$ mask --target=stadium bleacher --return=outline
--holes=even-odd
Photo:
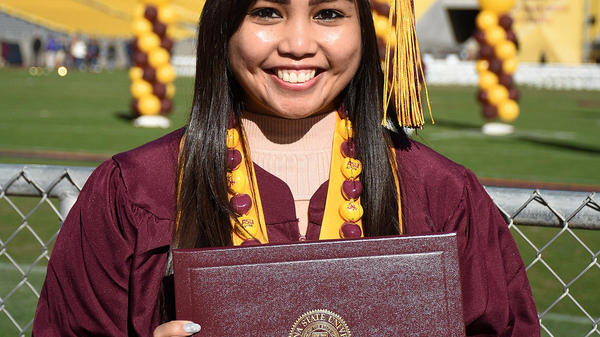
[[[0,0],[0,13],[40,26],[56,32],[62,32],[67,34],[80,33],[90,36],[127,38],[131,36],[131,24],[134,8],[139,2],[134,0],[28,0]],[[172,27],[172,37],[180,40],[194,35],[194,26],[197,22],[204,1],[192,0],[172,0],[172,5],[178,16],[178,22]],[[17,29],[10,28],[13,32]]]

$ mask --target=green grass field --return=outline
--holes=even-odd
[[[473,170],[479,177],[544,183],[580,184],[593,189],[600,185],[600,131],[600,95],[596,92],[544,91],[522,88],[522,116],[514,123],[517,133],[508,137],[487,137],[478,132],[482,124],[473,87],[430,87],[430,94],[436,123],[419,132],[415,138],[455,161]],[[190,78],[178,79],[174,113],[170,116],[174,124],[169,130],[133,128],[129,118],[129,83],[125,72],[95,74],[74,72],[63,78],[55,75],[35,77],[22,70],[1,70],[0,75],[0,163],[95,166],[113,154],[136,147],[184,125],[190,105],[193,82]],[[42,252],[42,246],[27,228],[11,238],[15,230],[22,225],[22,219],[5,199],[0,199],[0,240],[6,242],[6,250],[0,253],[0,296],[4,299],[23,278],[12,265],[11,259],[22,266],[30,266]],[[549,246],[542,257],[566,283],[576,276],[592,261],[592,257],[567,233]],[[555,336],[585,336],[592,326],[569,298],[564,298],[543,322]],[[570,287],[570,293],[596,320],[600,315],[600,268],[594,267]],[[561,295],[563,287],[540,263],[528,270],[538,309],[543,310]],[[37,298],[25,283],[6,300],[5,307],[19,324],[26,325],[33,315]],[[45,202],[27,221],[43,242],[49,242],[58,228],[58,220],[50,206]],[[520,227],[539,248],[558,233],[558,229]],[[27,279],[38,292],[43,281],[47,261],[44,257],[32,270]],[[575,231],[594,253],[600,251],[600,232]],[[15,336],[17,331],[5,312],[0,312],[0,336]],[[27,215],[39,202],[33,198],[11,197],[12,202]],[[535,259],[535,252],[518,236],[517,241],[526,264]],[[88,155],[89,159],[60,159],[74,153]]]

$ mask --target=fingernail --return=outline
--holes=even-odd
[[[187,333],[197,333],[201,330],[201,326],[199,324],[193,323],[186,323],[183,327],[184,331]]]

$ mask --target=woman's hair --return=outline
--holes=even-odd
[[[181,248],[225,246],[232,244],[232,229],[230,217],[235,215],[228,201],[226,178],[227,173],[225,139],[229,119],[232,111],[238,118],[242,107],[242,90],[231,72],[228,61],[228,48],[229,40],[243,22],[249,8],[256,0],[215,0],[206,2],[200,21],[197,50],[195,90],[191,115],[187,126],[181,151],[178,173],[177,210],[177,226],[174,230],[172,248]],[[389,158],[393,157],[388,131],[381,126],[383,78],[369,0],[356,0],[361,23],[362,57],[358,70],[346,88],[341,94],[341,100],[345,103],[354,126],[358,155],[364,167],[361,178],[364,184],[361,202],[364,209],[363,226],[365,236],[391,235],[399,233],[397,196],[393,173]]]
[[[232,111],[239,120],[243,91],[231,72],[228,61],[228,48],[229,40],[243,22],[249,8],[256,0],[212,0],[206,2],[201,17],[198,37],[195,88],[192,109],[182,145],[178,167],[176,223],[173,233],[172,248],[194,248],[232,245],[232,229],[230,218],[236,214],[229,204],[226,179],[227,172],[225,139],[230,116]],[[383,78],[369,0],[356,0],[361,25],[362,55],[358,70],[340,97],[347,107],[348,115],[354,126],[358,157],[364,166],[361,178],[364,184],[361,200],[364,209],[363,228],[365,236],[377,236],[399,234],[399,227],[397,194],[390,158],[395,158],[389,132],[381,126]],[[163,322],[174,319],[172,276],[165,278],[158,297],[158,312]],[[394,118],[387,122],[397,130],[402,130]],[[172,262],[168,261],[166,275],[172,274]]]

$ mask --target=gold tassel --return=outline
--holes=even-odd
[[[433,123],[429,98],[416,34],[416,24],[411,0],[391,0],[388,27],[388,31],[384,67],[384,85],[383,96],[384,108],[382,125],[387,126],[387,111],[393,99],[400,125],[404,127],[423,129],[424,121],[423,110],[421,96],[421,84],[419,76],[423,79],[423,86],[425,90],[428,109]],[[392,25],[396,18],[396,26]],[[390,69],[392,72],[390,79]]]

